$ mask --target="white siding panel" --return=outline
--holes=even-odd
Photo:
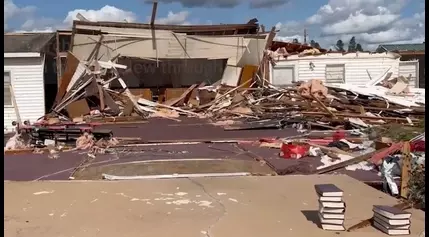
[[[418,80],[418,61],[401,61],[399,65],[399,71],[398,75],[407,78],[411,75],[411,77],[409,82],[409,86],[412,87],[418,87],[418,83],[416,83]]]
[[[333,64],[345,64],[345,83],[356,85],[365,85],[369,80],[378,77],[390,68],[389,72],[393,72],[392,77],[398,77],[399,58],[393,58],[389,56],[383,57],[378,56],[374,57],[369,56],[363,57],[359,57],[341,56],[341,54],[335,56],[330,55],[326,56],[305,56],[288,60],[289,59],[283,60],[277,62],[275,67],[279,67],[296,64],[297,65],[296,69],[297,73],[296,81],[308,81],[312,79],[319,79],[326,83],[326,65]],[[309,66],[311,62],[315,66],[313,67]]]
[[[44,73],[44,68],[43,57],[39,58],[5,58],[4,67],[4,71],[10,71],[11,73],[12,83],[14,91],[16,103],[22,120],[30,120],[30,122],[34,122],[39,118],[45,114],[44,78],[43,71]],[[13,107],[4,107],[4,126],[7,131],[11,131],[13,128],[11,124],[17,118]]]
[[[295,81],[294,78],[294,66],[284,66],[280,67],[275,67],[273,70],[272,84],[276,86],[290,85],[291,84]]]

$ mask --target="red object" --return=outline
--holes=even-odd
[[[307,155],[307,154],[309,150],[310,146],[306,144],[288,143],[283,143],[281,149],[281,151],[280,156],[287,159],[299,159]]]
[[[410,148],[411,152],[425,152],[425,140],[417,140],[410,143]]]
[[[383,159],[389,155],[401,150],[403,147],[403,142],[398,142],[400,143],[394,143],[389,147],[379,150],[374,154],[372,156],[370,159],[370,162],[374,164],[381,164],[382,160]]]
[[[345,138],[345,132],[342,130],[337,130],[333,135],[333,141],[338,141]]]

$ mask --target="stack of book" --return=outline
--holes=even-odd
[[[343,200],[343,191],[334,185],[332,184],[319,184],[314,186],[319,197],[319,211],[318,213],[322,229],[326,230],[339,231],[345,231],[344,223],[345,215],[345,210],[346,206]]]
[[[411,213],[409,213],[393,207],[380,205],[374,205],[373,210],[374,215],[373,216],[373,223],[374,227],[385,233],[389,235],[410,235],[410,223]]]

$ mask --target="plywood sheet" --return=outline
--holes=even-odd
[[[83,115],[89,114],[90,113],[90,109],[85,99],[83,99],[73,102],[66,106],[66,109],[69,115],[69,117],[73,118],[80,117]]]
[[[66,93],[67,88],[79,64],[79,59],[76,57],[70,52],[68,52],[66,58],[67,62],[66,66],[65,71],[62,76],[60,82],[60,86],[57,93],[55,100],[55,103],[58,103],[59,101]]]
[[[249,88],[252,82],[252,80],[250,80],[258,70],[258,66],[252,65],[245,65],[242,70],[241,76],[238,85],[246,84],[241,88]]]

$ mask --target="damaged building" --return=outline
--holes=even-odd
[[[183,93],[191,85],[204,83],[208,85],[219,83],[231,86],[237,86],[240,80],[249,80],[260,63],[263,56],[263,51],[267,43],[269,32],[260,32],[258,24],[253,20],[246,24],[224,25],[209,25],[177,26],[128,23],[98,22],[74,21],[71,51],[80,61],[86,61],[95,46],[100,45],[98,52],[100,62],[117,59],[116,63],[128,67],[121,73],[121,77],[126,80],[127,87],[134,93],[143,95],[147,99],[163,102]],[[122,88],[117,81],[112,81],[110,87],[114,89]],[[242,68],[251,68],[251,73],[242,74]]]
[[[53,47],[54,43],[55,33],[4,33],[4,40],[4,128],[5,132],[13,130],[12,121],[22,121],[26,120],[35,121],[46,114],[52,106],[53,101],[57,90],[57,85],[55,65],[55,51]]]
[[[400,61],[401,59],[401,65],[400,69],[401,73],[405,74],[409,73],[414,74],[417,72],[418,88],[425,88],[425,44],[424,42],[420,44],[387,44],[379,45],[375,52],[392,52],[397,53],[401,56]]]
[[[401,55],[393,52],[372,53],[368,52],[359,52],[349,53],[316,51],[309,49],[307,51],[303,51],[303,53],[291,55],[287,53],[274,53],[272,56],[272,62],[270,67],[271,77],[271,83],[277,86],[290,85],[299,81],[309,81],[316,78],[322,80],[325,84],[342,83],[353,85],[364,85],[375,78],[382,77],[388,73],[392,79],[401,76],[408,78],[408,84],[412,87],[420,88],[418,61],[401,61]]]

